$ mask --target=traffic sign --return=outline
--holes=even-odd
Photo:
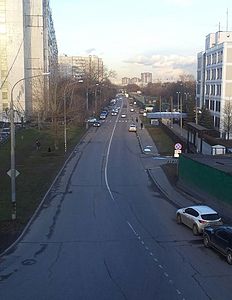
[[[182,149],[182,145],[180,143],[176,143],[174,147],[175,147],[176,150],[181,150]]]
[[[183,152],[181,150],[177,149],[175,149],[174,153],[174,157],[179,157],[179,153],[180,154]]]
[[[15,171],[15,177],[17,177],[20,173],[16,170]],[[7,173],[11,178],[11,168]]]

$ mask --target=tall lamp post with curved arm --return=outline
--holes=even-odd
[[[13,86],[11,90],[10,112],[10,118],[11,138],[11,167],[10,171],[11,183],[11,192],[12,212],[12,220],[16,220],[16,177],[15,158],[15,133],[14,114],[14,104],[13,95],[14,89],[18,83],[19,83],[28,79],[49,75],[51,73],[43,73],[41,74],[22,78],[16,82]]]

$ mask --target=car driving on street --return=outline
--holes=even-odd
[[[192,229],[194,235],[197,235],[202,233],[204,228],[207,226],[212,225],[222,225],[222,221],[220,217],[217,212],[208,206],[204,205],[194,205],[196,206],[191,206],[184,208],[178,209],[176,213],[176,217],[178,225],[179,224],[184,224]]]
[[[224,256],[225,256],[227,261],[231,266],[232,262],[232,226],[221,225],[223,226],[219,226],[213,227],[209,226],[204,229],[203,237],[204,245],[206,248],[211,247],[213,248]]]
[[[96,121],[92,123],[93,127],[100,127],[101,125],[102,124],[98,121]]]
[[[128,130],[130,131],[128,132],[136,132],[137,130],[136,125],[134,124],[132,124],[130,125]]]

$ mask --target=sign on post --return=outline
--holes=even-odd
[[[20,173],[16,170],[15,171],[15,177],[17,177]],[[10,178],[11,176],[11,171],[10,169],[7,173]]]
[[[174,147],[175,147],[174,156],[175,157],[179,157],[179,154],[183,153],[182,152],[181,148],[182,150],[182,145],[180,143],[176,143]]]

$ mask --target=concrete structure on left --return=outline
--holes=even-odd
[[[9,112],[11,97],[11,90],[15,83],[25,77],[15,88],[13,97],[14,99],[15,121],[20,121],[22,117],[28,120],[38,109],[42,105],[46,108],[49,104],[49,81],[57,74],[58,62],[58,53],[55,32],[53,24],[51,10],[49,4],[49,0],[24,0],[20,1],[4,0],[0,0],[0,121],[9,121]],[[40,76],[38,75],[49,72],[51,76]],[[28,80],[25,78],[33,78]]]

